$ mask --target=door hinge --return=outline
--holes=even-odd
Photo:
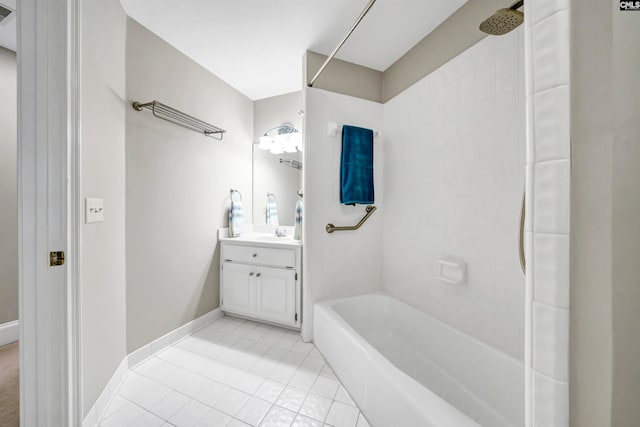
[[[296,321],[297,323],[298,318],[298,314],[296,313],[295,312],[294,321]]]
[[[295,279],[297,282],[298,278],[298,273],[295,273]]]
[[[65,255],[64,251],[51,251],[50,254],[50,266],[61,266],[64,264],[65,260]]]

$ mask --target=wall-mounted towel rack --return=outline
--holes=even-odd
[[[336,226],[330,223],[326,225],[326,233],[332,233],[335,231],[350,231],[359,229],[373,213],[377,208],[373,205],[368,205],[365,210],[366,212],[362,219],[354,226]]]
[[[141,111],[146,108],[152,112],[154,116],[159,118],[195,131],[204,135],[215,139],[222,140],[225,130],[212,125],[180,111],[154,100],[146,103],[133,102],[132,107],[137,111]]]
[[[333,137],[335,137],[342,133],[341,132],[343,124],[342,124],[335,122],[330,122],[332,121],[328,122],[328,136]],[[378,137],[380,133],[380,132],[374,129],[373,130],[374,137]]]
[[[279,159],[279,163],[288,165],[295,169],[302,170],[303,164],[300,162],[296,160],[288,160],[281,158]]]

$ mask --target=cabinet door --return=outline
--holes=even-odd
[[[292,270],[262,267],[258,267],[256,276],[257,280],[257,309],[260,317],[266,320],[275,322],[284,323],[292,325],[296,325],[296,312],[295,295],[296,291],[295,272]]]
[[[221,288],[221,307],[225,311],[248,315],[255,314],[256,310],[256,267],[249,265],[224,262],[222,267]]]

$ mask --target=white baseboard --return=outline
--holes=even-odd
[[[1,346],[15,342],[19,340],[19,320],[0,324],[0,346]]]
[[[128,371],[165,348],[185,337],[208,325],[224,316],[224,314],[219,307],[194,320],[145,345],[126,356],[83,421],[83,427],[95,427],[102,418],[108,405],[115,396],[128,373]]]
[[[143,346],[128,355],[129,368],[133,369],[137,365],[174,343],[217,320],[225,316],[220,308],[216,308],[208,313],[186,324]]]

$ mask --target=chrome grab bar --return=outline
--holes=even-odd
[[[377,208],[372,205],[368,205],[365,210],[366,212],[364,216],[356,225],[352,226],[336,226],[330,223],[326,225],[326,233],[332,233],[335,231],[350,231],[359,229],[364,223],[373,213]]]
[[[526,261],[524,244],[525,234],[525,223],[526,201],[526,192],[524,192],[523,195],[521,207],[520,225],[519,242],[519,251],[520,263],[522,271],[526,274]]]

